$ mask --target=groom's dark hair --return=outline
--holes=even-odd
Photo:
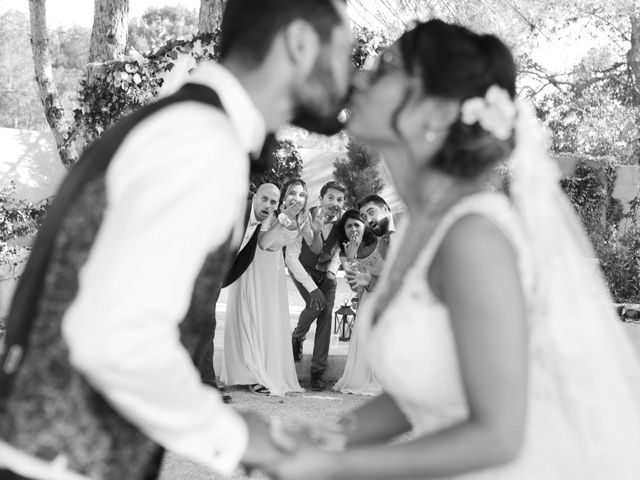
[[[224,10],[220,30],[219,57],[222,61],[232,53],[241,55],[248,62],[253,65],[261,64],[272,45],[273,40],[278,32],[294,20],[299,19],[307,21],[315,30],[324,44],[329,40],[334,27],[340,22],[340,15],[334,2],[343,2],[347,0],[228,0]]]

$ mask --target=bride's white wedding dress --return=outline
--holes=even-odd
[[[598,352],[584,350],[590,347],[579,331],[558,332],[558,325],[569,312],[548,312],[542,316],[534,304],[529,309],[529,392],[525,440],[518,458],[507,466],[470,473],[455,478],[526,480],[628,480],[640,478],[640,427],[637,407],[633,405],[629,388],[619,369],[603,358],[596,371],[584,371]],[[371,367],[383,387],[396,401],[411,423],[417,436],[438,430],[465,419],[467,407],[447,308],[431,292],[424,273],[430,264],[445,234],[454,222],[467,214],[481,214],[495,224],[512,243],[518,256],[525,294],[531,301],[536,272],[527,251],[518,216],[505,196],[493,191],[464,198],[445,215],[428,243],[405,277],[399,291],[375,325],[371,326],[371,315],[376,305],[375,296],[385,289],[384,280],[374,294],[373,301],[363,305],[360,320],[367,323],[368,348]],[[613,321],[606,326],[612,335],[601,338],[601,342],[620,341],[614,330],[622,327]],[[399,238],[385,266],[385,273],[392,266],[403,241]]]

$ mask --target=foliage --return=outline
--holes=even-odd
[[[280,187],[289,179],[301,177],[303,168],[302,159],[294,143],[290,140],[278,140],[277,145],[274,151],[275,162],[272,168],[266,173],[254,175],[250,176],[250,196],[254,193],[259,185],[266,183],[272,183]]]
[[[188,37],[197,31],[198,19],[197,12],[193,9],[189,9],[183,6],[166,6],[162,7],[149,7],[141,17],[133,19],[129,22],[127,44],[138,52],[149,52],[157,49],[172,39]]]
[[[640,302],[640,228],[637,218],[639,199],[632,203],[630,210],[624,215],[619,201],[613,199],[612,194],[616,179],[615,168],[611,165],[593,167],[581,162],[577,167],[573,176],[562,180],[561,184],[582,220],[595,251],[611,292],[617,302]]]
[[[76,125],[74,134],[78,139],[88,143],[98,138],[102,132],[111,126],[121,117],[139,108],[156,97],[166,78],[175,66],[179,56],[183,58],[191,57],[195,63],[205,60],[217,60],[216,45],[219,32],[191,36],[186,39],[171,39],[154,52],[150,53],[133,55],[125,59],[106,63],[96,67],[91,74],[91,78],[83,80],[80,95],[81,107],[74,112]],[[292,141],[279,141],[275,150],[276,162],[274,166],[269,172],[251,180],[252,192],[259,183],[272,182],[281,185],[286,178],[302,175],[302,160]],[[156,17],[166,10],[177,10],[169,7],[168,9],[151,9],[146,12],[151,13]]]
[[[566,178],[561,181],[561,186],[569,198],[575,208],[591,238],[592,244],[597,246],[598,240],[605,234],[606,228],[603,226],[606,224],[605,209],[604,205],[606,196],[606,192],[600,172],[596,169],[581,162],[577,166],[574,174],[570,177]]]
[[[640,107],[634,99],[634,85],[628,73],[626,65],[615,63],[605,50],[591,51],[591,56],[583,59],[567,84],[558,84],[558,88],[538,100],[538,109],[542,118],[552,131],[552,149],[559,153],[569,153],[585,158],[599,159],[621,165],[638,163],[640,151],[640,132],[638,121],[640,114]]]
[[[358,201],[367,195],[379,193],[383,189],[384,185],[378,170],[378,166],[380,162],[380,158],[374,155],[365,148],[365,146],[354,138],[350,138],[347,147],[347,158],[337,158],[334,163],[334,170],[333,175],[336,181],[340,182],[346,187],[347,191],[345,203],[348,208],[357,208]]]
[[[0,127],[16,128],[32,130],[49,130],[33,77],[34,69],[29,40],[29,19],[24,13],[10,10],[0,16]],[[77,93],[88,57],[90,29],[78,26],[66,28],[58,27],[49,31],[49,48],[56,87],[63,103],[74,108],[78,106]]]
[[[597,249],[598,256],[612,295],[617,303],[640,303],[640,228],[637,223],[633,224],[620,232],[617,228],[612,228],[610,237],[602,247]]]
[[[13,272],[20,264],[26,260],[29,249],[16,243],[16,240],[35,234],[46,210],[47,205],[46,201],[36,204],[16,198],[16,185],[12,180],[10,184],[0,189],[0,265],[8,265]]]
[[[354,36],[355,40],[352,55],[352,62],[355,68],[362,70],[366,67],[370,67],[367,60],[375,57],[392,42],[385,33],[371,30],[365,27],[355,28]]]
[[[0,127],[30,129],[42,129],[46,128],[46,122],[33,78],[33,64],[30,54],[29,35],[29,19],[23,13],[9,10],[0,16]]]
[[[457,2],[418,2],[406,0],[389,1],[349,0],[354,14],[365,20],[358,24],[367,24],[383,31],[391,38],[396,38],[413,19],[439,18],[468,26],[477,31],[496,34],[512,47],[519,67],[519,90],[522,95],[533,99],[544,120],[553,132],[553,151],[570,154],[584,158],[599,159],[603,157],[618,164],[638,163],[640,130],[639,120],[640,80],[630,69],[631,58],[627,56],[631,46],[631,16],[637,3],[633,0],[606,1],[602,0],[569,0],[551,3],[539,0],[464,0]]]
[[[150,101],[157,95],[167,73],[172,70],[179,55],[189,55],[197,62],[203,59],[216,59],[215,44],[218,33],[202,34],[183,40],[172,39],[154,53],[140,55],[102,64],[91,71],[91,78],[82,81],[80,94],[80,107],[74,111],[75,128],[72,134],[74,140],[81,140],[88,143],[98,138],[103,131],[111,126],[121,117],[137,109]]]

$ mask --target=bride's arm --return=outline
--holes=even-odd
[[[352,447],[383,442],[410,430],[411,426],[407,419],[391,396],[385,392],[341,418],[339,423],[344,426],[347,447]]]
[[[527,337],[524,301],[515,254],[512,246],[503,234],[486,219],[476,216],[468,216],[457,222],[446,236],[429,276],[431,285],[449,309],[461,375],[469,408],[468,418],[441,430],[395,445],[375,445],[355,447],[334,455],[311,448],[302,449],[297,457],[281,465],[278,472],[282,478],[304,478],[367,479],[440,478],[493,467],[510,462],[517,456],[523,440],[526,412],[527,370]]]

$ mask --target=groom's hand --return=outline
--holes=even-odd
[[[265,466],[271,466],[280,461],[286,455],[290,453],[283,444],[276,444],[272,438],[270,426],[265,419],[254,413],[240,412],[247,425],[249,432],[249,441],[247,449],[241,461],[242,466],[249,472],[254,469],[264,469]]]

